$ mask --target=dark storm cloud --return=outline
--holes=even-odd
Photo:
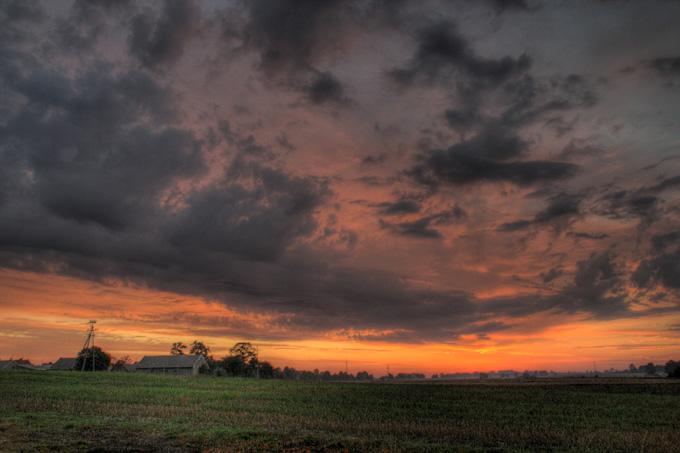
[[[231,124],[227,119],[218,121],[217,128],[221,137],[230,145],[241,153],[242,157],[245,155],[252,158],[264,160],[270,160],[276,157],[276,154],[270,150],[267,146],[260,145],[253,134],[247,133],[232,129]],[[285,138],[279,137],[276,142],[285,149],[290,149],[292,145],[289,144]]]
[[[384,214],[389,215],[407,213],[418,213],[421,209],[421,205],[413,200],[401,200],[396,202],[385,202],[374,205],[376,207],[381,208],[381,213]]]
[[[590,146],[578,143],[576,141],[572,141],[558,154],[557,158],[561,160],[565,160],[567,161],[580,158],[594,156],[603,152],[600,149]]]
[[[680,289],[680,249],[677,249],[673,252],[660,254],[651,259],[642,261],[638,266],[632,275],[631,280],[638,286],[644,288],[648,288],[658,284],[662,285],[666,288],[671,289]]]
[[[17,43],[30,38],[31,33],[26,27],[40,23],[47,17],[41,9],[37,0],[12,0],[0,2],[0,47],[13,43]]]
[[[651,242],[655,250],[660,251],[670,244],[680,241],[680,230],[666,233],[652,235]]]
[[[164,229],[171,244],[189,250],[200,249],[232,254],[249,259],[271,261],[278,259],[285,248],[298,238],[311,234],[318,227],[312,215],[330,193],[324,186],[320,187],[310,180],[290,177],[278,171],[257,165],[238,162],[230,170],[230,184],[223,187],[210,188],[195,194],[187,200],[188,208],[182,210],[169,221]],[[254,189],[245,188],[252,185]]]
[[[176,0],[168,0],[157,18],[155,10],[147,9],[132,18],[132,30],[129,40],[129,50],[143,65],[153,68],[159,65],[171,64],[181,58],[188,43],[199,34],[201,12],[197,4],[192,1]]]
[[[650,62],[651,67],[658,71],[660,74],[668,76],[675,76],[680,75],[680,57],[672,57],[670,58],[659,58],[655,59]]]
[[[344,87],[329,71],[317,74],[310,84],[306,87],[305,91],[307,92],[309,99],[313,104],[322,104],[330,102],[341,103],[347,102],[347,98],[344,94]]]
[[[546,161],[507,161],[521,156],[527,151],[527,144],[510,129],[492,123],[483,129],[477,136],[452,146],[447,150],[435,150],[419,156],[420,163],[406,172],[421,184],[436,186],[440,184],[461,185],[471,184],[483,181],[496,182],[511,182],[522,186],[526,186],[545,181],[566,179],[572,176],[578,169],[576,165],[567,163]]]
[[[539,275],[543,282],[544,283],[548,283],[554,280],[559,277],[563,274],[563,270],[561,269],[551,268],[549,271],[545,272],[541,272]]]
[[[587,313],[598,319],[610,319],[627,315],[630,303],[626,293],[622,289],[624,282],[622,266],[615,261],[616,256],[606,250],[602,253],[593,252],[589,258],[576,263],[576,272],[573,283],[562,288],[558,294],[546,298],[544,308],[551,307],[560,311],[571,314],[579,312]]]
[[[631,301],[626,292],[622,289],[625,285],[622,266],[616,262],[616,257],[609,250],[602,253],[593,252],[588,259],[576,262],[576,272],[572,282],[557,290],[555,294],[547,296],[535,295],[528,295],[519,297],[494,299],[483,303],[482,307],[487,311],[513,317],[523,317],[542,312],[562,313],[572,315],[581,313],[587,317],[597,319],[614,319],[620,317],[632,316],[629,307]],[[557,277],[560,271],[554,269],[539,275],[547,283]]]
[[[526,186],[546,181],[566,179],[574,175],[578,167],[574,165],[560,162],[538,161],[509,162],[504,163],[467,154],[457,153],[455,149],[450,149],[446,151],[433,151],[426,159],[424,164],[413,167],[409,173],[415,177],[420,183],[431,185],[445,184],[458,185],[465,185],[481,181],[498,182],[511,182],[521,186]]]
[[[132,13],[136,9],[133,0],[75,0],[69,18],[59,21],[56,25],[56,34],[60,45],[67,49],[74,51],[80,51],[91,50],[107,27],[106,18],[124,13]]]
[[[464,219],[467,215],[466,211],[456,204],[452,209],[432,214],[413,221],[395,223],[391,223],[380,219],[379,221],[382,228],[388,229],[397,234],[404,236],[409,236],[427,239],[438,239],[443,237],[441,233],[434,226],[445,225],[455,223]],[[402,210],[383,213],[388,214],[396,214],[409,213],[408,209],[413,209],[420,205],[401,205],[398,203],[393,204],[387,203],[388,208],[398,208]]]
[[[172,111],[173,95],[143,74],[132,72],[111,76],[106,67],[80,75],[73,80],[38,68],[24,78],[10,80],[13,90],[23,95],[26,101],[5,124],[1,131],[8,152],[5,157],[13,155],[12,149],[22,150],[21,160],[17,164],[26,166],[33,175],[33,182],[28,189],[45,208],[60,216],[82,222],[92,222],[107,228],[121,229],[145,212],[150,211],[156,197],[176,178],[198,175],[205,170],[200,151],[201,145],[191,132],[170,126],[176,114]],[[151,128],[137,121],[141,116],[165,126]]]
[[[655,223],[662,216],[663,212],[662,206],[664,202],[664,194],[667,190],[676,188],[680,186],[680,176],[676,176],[664,179],[659,183],[634,190],[620,190],[612,191],[604,195],[601,200],[605,203],[597,208],[598,213],[615,219],[638,218],[641,223],[641,228]]]
[[[496,8],[502,10],[529,10],[529,6],[527,4],[525,0],[489,0],[492,5]]]
[[[680,186],[680,175],[673,177],[664,179],[659,183],[650,187],[643,188],[641,191],[656,194],[658,194],[666,190],[675,188]]]
[[[430,84],[447,71],[456,70],[461,71],[463,75],[475,78],[477,80],[492,83],[499,83],[514,75],[520,74],[528,69],[531,65],[531,60],[527,55],[523,55],[516,59],[506,57],[496,60],[479,58],[469,46],[467,40],[459,34],[454,24],[450,22],[443,22],[421,29],[417,34],[418,47],[409,66],[402,68],[395,68],[388,73],[395,80],[406,85],[410,85],[422,79]]]
[[[438,239],[442,237],[441,233],[437,230],[431,227],[431,220],[428,216],[411,222],[403,222],[392,225],[381,220],[380,221],[382,227],[391,229],[398,234],[405,236],[410,236],[427,239]]]
[[[478,124],[483,120],[483,116],[475,110],[448,109],[445,113],[445,118],[449,126],[455,130],[464,131],[470,130],[474,126]]]
[[[507,82],[503,88],[503,93],[507,100],[508,107],[502,114],[500,119],[505,126],[514,127],[530,124],[550,114],[556,114],[579,108],[589,108],[594,106],[598,99],[595,88],[590,80],[577,74],[573,74],[566,76],[555,76],[546,80],[538,79],[526,73],[523,77]],[[562,122],[558,116],[547,119],[546,124],[556,124]],[[568,132],[567,128],[561,132]]]
[[[580,196],[565,194],[559,194],[551,197],[549,204],[545,210],[539,212],[530,220],[521,220],[505,223],[499,228],[499,231],[510,232],[521,230],[525,230],[532,226],[550,225],[559,232],[573,221],[574,218],[580,216],[579,207],[582,200]]]
[[[557,312],[605,318],[629,313],[628,301],[621,291],[623,268],[612,253],[596,253],[576,264],[574,280],[565,283],[573,262],[538,274],[554,294],[478,300],[472,293],[418,289],[412,275],[366,270],[372,263],[353,270],[349,248],[375,231],[357,233],[342,226],[341,220],[319,232],[319,216],[330,217],[325,208],[343,209],[325,179],[288,172],[286,161],[271,150],[278,146],[288,151],[310,145],[293,129],[271,129],[270,136],[260,132],[269,124],[248,129],[227,115],[245,114],[249,107],[215,106],[207,124],[220,124],[207,138],[192,117],[205,97],[190,97],[193,89],[169,72],[200,36],[200,3],[173,1],[133,10],[129,2],[78,0],[69,19],[41,30],[57,30],[53,43],[23,52],[18,44],[32,37],[30,24],[45,19],[34,2],[0,2],[0,105],[0,266],[63,275],[106,283],[113,280],[220,301],[237,310],[268,315],[291,337],[344,329],[351,338],[379,341],[453,341],[465,334],[485,335],[510,328],[497,318]],[[461,133],[462,141],[444,150],[424,151],[408,173],[419,183],[431,186],[505,182],[526,186],[569,179],[581,167],[558,161],[530,160],[528,139],[519,130],[542,121],[548,131],[567,130],[575,123],[564,112],[596,105],[598,99],[592,80],[576,74],[539,79],[527,74],[532,68],[529,56],[484,59],[450,22],[439,22],[415,35],[416,53],[391,75],[409,83],[450,81],[458,98],[440,119]],[[266,102],[278,105],[281,84],[306,96],[302,108],[346,103],[352,89],[336,76],[357,69],[350,64],[340,72],[334,64],[369,20],[361,11],[392,11],[391,19],[404,26],[406,2],[376,1],[370,7],[336,0],[255,0],[239,2],[245,16],[234,15],[232,40],[259,56],[258,69],[277,80],[257,94],[262,77],[246,74],[255,97],[264,107],[249,106],[253,115],[269,111]],[[414,197],[370,205],[385,230],[407,238],[433,239],[432,249],[446,233],[446,226],[467,221],[467,212],[457,204],[444,210],[432,200]],[[680,184],[676,176],[642,189],[612,193],[603,200],[612,214],[650,218],[659,211],[664,193]],[[662,253],[678,239],[669,232],[651,238],[657,254],[642,262],[634,277],[640,286],[678,287],[677,253]],[[562,229],[580,216],[585,204],[579,196],[552,195],[545,208],[530,218],[504,224],[506,232],[544,225]],[[108,44],[101,36],[127,31],[129,37],[106,63],[106,54],[91,58],[94,45]],[[375,175],[356,179],[382,187],[382,193],[405,193],[394,188],[399,178],[379,173],[381,165],[370,166]],[[522,0],[486,0],[499,12],[529,10]],[[362,150],[365,164],[397,161],[378,147]],[[559,159],[591,156],[586,145],[564,150]],[[233,320],[217,318],[209,326],[240,333]],[[317,245],[331,236],[342,252]],[[575,238],[601,239],[607,236],[573,232]],[[375,266],[397,267],[378,256]],[[416,2],[409,11],[423,21]],[[405,122],[400,140],[411,134]],[[186,90],[184,100],[172,88]],[[316,169],[311,164],[304,174],[313,175]],[[168,314],[168,323],[181,318]],[[496,94],[503,102],[493,105]]]
[[[593,234],[585,232],[569,232],[568,231],[567,236],[571,236],[576,238],[578,239],[601,240],[608,238],[610,236],[607,234]]]
[[[344,37],[341,24],[348,12],[343,2],[336,0],[255,0],[245,2],[248,18],[243,31],[244,47],[258,50],[260,55],[260,67],[268,76],[274,76],[283,71],[296,72],[307,72],[316,66],[320,59],[324,58],[328,50],[342,43]]]

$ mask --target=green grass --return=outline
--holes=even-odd
[[[12,372],[0,372],[0,451],[204,451],[221,452],[244,451],[378,451],[459,451],[482,452],[526,451],[641,451],[678,451],[680,447],[680,383],[672,380],[585,379],[561,380],[343,384],[201,378],[108,373],[49,372]]]

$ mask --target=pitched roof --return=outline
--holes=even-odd
[[[51,366],[50,370],[75,370],[76,358],[60,358]]]
[[[12,360],[7,360],[3,361],[0,361],[0,370],[8,369],[12,369],[16,367],[16,361]]]
[[[123,363],[115,363],[110,369],[110,371],[123,371],[132,372],[136,371],[137,363],[133,364]]]
[[[199,361],[205,362],[203,355],[169,355],[167,356],[144,356],[137,366],[137,369],[156,368],[191,368]]]
[[[36,365],[28,364],[24,364],[18,363],[17,365],[17,369],[30,370],[44,371],[50,369],[50,366]]]

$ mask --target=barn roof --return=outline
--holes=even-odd
[[[51,366],[50,370],[75,370],[76,358],[60,358]]]
[[[205,358],[201,355],[169,355],[167,356],[144,356],[137,366],[137,369],[158,368],[193,368],[197,362],[203,361],[205,364]]]
[[[12,360],[3,360],[5,361],[0,361],[0,370],[9,369],[11,369],[15,367],[16,365],[16,361]]]

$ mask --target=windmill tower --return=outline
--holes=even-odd
[[[96,320],[90,320],[89,323],[90,328],[88,334],[86,341],[83,347],[83,351],[91,347],[92,353],[92,370],[95,371],[95,357],[94,342],[95,334],[94,325],[96,322]],[[86,356],[83,361],[83,365],[82,366],[81,371],[85,371]]]

